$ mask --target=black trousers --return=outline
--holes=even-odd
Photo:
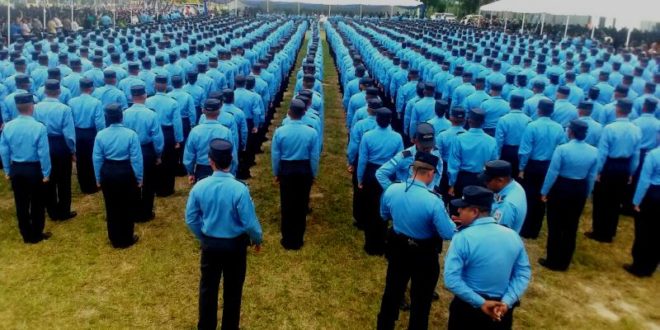
[[[45,224],[45,197],[46,185],[42,182],[43,178],[41,167],[39,162],[26,162],[24,163],[12,162],[10,166],[10,177],[15,203],[19,229],[25,243],[34,242],[40,240]]]
[[[51,162],[51,173],[49,182],[47,185],[47,202],[46,207],[49,217],[54,220],[58,220],[67,216],[71,211],[71,191],[72,155],[62,136],[48,136]]]
[[[463,189],[468,186],[473,185],[483,186],[485,184],[479,181],[479,174],[481,173],[476,173],[464,171],[459,171],[456,180],[454,184],[454,198],[461,198],[463,195]]]
[[[638,184],[641,171],[643,165],[646,157],[649,151],[648,149],[641,149],[640,152],[639,162],[638,166],[633,175],[632,183],[627,185],[626,189],[626,193],[624,197],[624,201],[622,207],[622,213],[629,215],[633,215],[633,208],[634,206],[632,202],[636,188]]]
[[[182,124],[184,140],[181,144],[181,147],[177,151],[177,173],[176,171],[177,176],[186,176],[187,172],[183,163],[183,156],[187,139],[191,130],[191,123],[189,117],[182,117]]]
[[[362,190],[358,188],[357,175],[357,159],[353,165],[354,170],[352,174],[353,195],[352,202],[352,209],[353,217],[359,229],[364,229],[366,220],[365,221],[364,206],[364,195]]]
[[[155,184],[156,194],[160,197],[164,197],[172,195],[174,192],[175,179],[177,166],[177,160],[178,152],[175,148],[176,141],[175,140],[173,126],[161,126],[164,138],[164,147],[161,159],[161,164],[156,167],[156,180]]]
[[[449,308],[448,330],[476,329],[485,330],[503,330],[512,328],[514,310],[515,306],[509,309],[507,313],[503,316],[501,321],[493,321],[489,316],[482,312],[480,308],[475,308],[463,301],[458,297],[454,297]],[[499,300],[501,299],[484,297],[488,300]]]
[[[629,170],[630,158],[622,158],[616,159],[612,158],[608,158],[605,163],[601,172],[600,181],[596,183],[593,195],[593,220],[592,225],[593,233],[593,237],[597,240],[604,242],[611,242],[616,233],[622,204],[624,202],[625,192],[629,176]]]
[[[546,210],[546,204],[541,199],[541,191],[549,165],[550,161],[529,160],[525,168],[522,184],[527,197],[527,214],[520,232],[520,236],[527,238],[536,239],[541,229]]]
[[[489,136],[494,137],[495,135],[496,128],[483,128],[484,132],[489,135]]]
[[[363,188],[362,190],[364,206],[364,221],[365,226],[364,231],[365,239],[364,250],[369,254],[378,255],[384,253],[387,230],[386,222],[380,217],[380,199],[383,191],[382,187],[376,179],[375,174],[378,169],[381,165],[372,163],[368,163],[366,167],[363,179]]]
[[[443,162],[442,173],[441,178],[439,184],[439,192],[441,195],[445,204],[446,204],[450,201],[451,197],[447,194],[448,190],[448,183],[447,164],[448,164],[444,159]]]
[[[377,330],[393,329],[399,314],[399,308],[409,281],[411,285],[410,295],[411,297],[410,316],[408,329],[427,329],[433,294],[439,277],[439,262],[438,258],[442,241],[416,241],[417,246],[410,245],[408,238],[390,231],[386,254],[388,261],[385,290],[382,299],[380,311],[378,315]]]
[[[207,165],[196,165],[195,168],[194,174],[195,178],[195,182],[198,182],[203,179],[212,175],[213,174],[213,170],[211,166]]]
[[[250,177],[250,172],[249,170],[252,165],[254,165],[256,151],[255,150],[259,148],[260,144],[257,143],[258,139],[258,135],[252,132],[254,126],[254,122],[251,118],[247,120],[248,135],[247,144],[245,150],[239,152],[239,162],[237,174],[238,177],[244,179]]]
[[[577,231],[579,222],[587,197],[588,184],[586,179],[580,180],[569,179],[562,177],[558,177],[548,195],[547,212],[548,231],[547,242],[547,262],[551,268],[564,270],[569,267],[575,248]]]
[[[223,290],[223,309],[221,329],[239,329],[240,312],[242,292],[246,271],[247,240],[243,236],[232,239],[213,238],[205,236],[202,239],[201,264],[201,274],[199,294],[199,313],[198,330],[215,330],[217,326],[218,295],[220,280],[224,275]]]
[[[506,161],[510,163],[512,168],[512,178],[518,178],[519,170],[519,155],[518,157],[519,146],[509,145],[503,145],[502,147],[500,159]]]
[[[279,174],[281,207],[281,230],[282,238],[281,242],[282,246],[288,249],[298,249],[302,247],[304,240],[303,239],[306,227],[306,218],[309,207],[309,199],[313,178],[310,161],[308,160],[299,160],[295,161],[281,161]]]
[[[156,161],[157,157],[153,143],[149,143],[141,146],[143,158],[143,183],[141,191],[141,195],[139,200],[138,215],[136,222],[145,221],[151,218],[153,212],[156,183]]]
[[[133,243],[134,223],[136,219],[136,209],[139,196],[139,191],[136,178],[129,160],[121,161],[116,161],[105,159],[101,171],[101,188],[105,202],[108,237],[112,245],[116,248],[121,248],[129,246]]]
[[[649,188],[640,206],[640,211],[635,218],[635,237],[632,249],[633,262],[632,266],[635,271],[641,274],[648,275],[652,275],[656,269],[660,260],[660,246],[657,236],[660,231],[660,224],[657,220],[660,213],[660,185],[652,185]]]
[[[78,182],[82,193],[87,194],[91,194],[97,192],[96,182],[92,159],[92,155],[95,137],[97,132],[95,128],[76,128],[76,165]]]

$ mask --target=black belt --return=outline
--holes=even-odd
[[[428,249],[435,249],[440,248],[442,243],[442,239],[438,238],[422,239],[416,239],[403,234],[397,233],[394,229],[390,229],[390,235],[389,239],[392,243],[406,245],[413,248]]]
[[[38,161],[27,161],[25,162],[11,161],[11,165],[22,166],[29,166],[40,165],[40,162]]]
[[[245,234],[232,238],[220,238],[209,236],[202,234],[201,241],[203,249],[209,249],[219,251],[235,251],[237,252],[245,249],[249,243],[249,237]]]
[[[105,159],[104,162],[104,164],[116,165],[129,164],[130,164],[130,159],[120,160]]]

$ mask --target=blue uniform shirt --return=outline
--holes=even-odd
[[[174,99],[178,105],[180,114],[182,118],[189,118],[191,125],[194,125],[197,121],[196,115],[195,102],[192,96],[187,92],[182,89],[175,89],[170,92],[167,95]]]
[[[443,162],[447,162],[451,151],[451,147],[454,141],[458,135],[466,132],[462,126],[452,126],[444,131],[437,134],[436,139],[436,146],[440,151],[441,157]]]
[[[232,141],[233,137],[229,129],[216,120],[207,120],[202,124],[198,125],[192,129],[187,139],[183,157],[183,163],[187,171],[191,175],[194,173],[195,165],[209,165],[208,153],[210,141],[217,138]],[[238,163],[237,146],[234,146],[232,152],[233,156],[232,163],[232,170],[236,169]]]
[[[566,128],[572,120],[577,119],[578,115],[576,107],[572,104],[566,99],[559,99],[555,101],[554,110],[551,117],[554,121],[558,122],[562,127]]]
[[[386,189],[381,199],[380,214],[385,221],[392,219],[394,232],[416,239],[423,240],[439,237],[446,240],[452,239],[455,229],[455,225],[448,216],[441,198],[427,188],[425,184],[417,180],[408,179],[404,182],[393,184]]]
[[[141,145],[153,143],[157,155],[161,156],[164,146],[164,139],[160,123],[160,121],[156,112],[148,108],[143,104],[135,104],[123,112],[124,120],[123,122],[126,127],[135,131],[138,135]]]
[[[586,194],[588,195],[592,191],[597,172],[598,150],[584,141],[579,141],[574,139],[567,143],[557,147],[553,154],[545,180],[541,191],[541,195],[547,196],[558,177],[576,180],[581,180],[586,179],[588,184]]]
[[[657,146],[658,136],[660,132],[660,121],[655,117],[653,113],[643,113],[640,117],[634,120],[633,123],[640,128],[642,136],[640,146],[641,149],[649,150],[653,149]]]
[[[97,135],[94,144],[92,159],[97,183],[101,184],[101,170],[105,160],[111,160],[116,161],[129,160],[135,176],[139,184],[143,181],[143,160],[140,142],[137,133],[121,124],[113,124],[102,130]]]
[[[600,141],[598,147],[599,153],[598,172],[599,174],[602,170],[607,158],[631,158],[629,174],[632,175],[636,170],[639,164],[640,146],[642,134],[640,129],[632,123],[626,118],[617,118],[613,123],[606,125],[603,129]]]
[[[159,117],[161,126],[166,126],[173,127],[174,133],[174,138],[177,143],[183,142],[183,135],[181,114],[179,110],[178,104],[174,99],[163,93],[158,92],[155,95],[148,98],[144,104],[149,108],[155,110]]]
[[[244,234],[248,235],[253,243],[258,244],[262,243],[262,230],[256,215],[254,205],[247,186],[233,177],[230,173],[216,171],[213,175],[200,181],[191,189],[186,208],[186,224],[199,240],[204,236],[219,238],[234,238]]]
[[[492,297],[501,297],[502,301],[510,308],[519,300],[526,290],[531,278],[531,268],[523,242],[516,232],[503,226],[498,225],[492,217],[478,218],[470,225],[455,233],[445,258],[444,273],[445,287],[459,298],[475,308],[479,308],[486,301],[481,295]]]
[[[509,103],[500,96],[493,96],[483,101],[480,105],[474,108],[481,108],[485,113],[485,119],[483,127],[486,128],[496,128],[499,119],[509,113],[510,109]],[[472,97],[475,95],[471,95],[468,99]],[[468,109],[473,109],[471,108],[465,108]]]
[[[522,186],[516,180],[511,180],[511,182],[495,195],[495,200],[492,206],[492,217],[501,225],[503,225],[519,233],[521,229],[525,219],[527,211],[527,203],[526,194]]]
[[[393,157],[399,152],[403,150],[403,141],[400,135],[389,126],[385,128],[377,127],[370,131],[365,133],[360,142],[359,151],[357,173],[357,177],[358,185],[362,183],[368,163],[379,165],[382,165]]]
[[[431,119],[435,116],[435,104],[436,100],[432,97],[424,97],[415,103],[411,110],[410,124],[408,132],[408,136],[413,137],[417,129],[417,124],[426,122]],[[409,110],[407,108],[406,112]]]
[[[364,134],[369,131],[375,128],[377,125],[375,118],[375,116],[371,115],[366,118],[356,123],[351,130],[348,147],[347,148],[347,157],[349,165],[355,165],[358,157],[360,143]]]
[[[11,162],[40,162],[43,178],[50,177],[51,167],[49,147],[46,127],[31,116],[19,115],[16,119],[6,123],[0,136],[0,155],[3,165],[4,172],[7,176],[11,176]]]
[[[497,123],[495,135],[496,143],[499,156],[504,145],[519,146],[521,142],[523,134],[527,125],[531,122],[531,118],[526,115],[520,110],[512,109],[509,113],[500,118]]]
[[[106,85],[96,89],[92,94],[92,96],[100,100],[103,106],[104,107],[108,105],[113,103],[117,103],[124,109],[128,108],[128,104],[126,96],[123,92],[113,85]]]
[[[449,154],[448,163],[448,180],[450,186],[454,185],[458,176],[459,171],[464,171],[474,173],[482,173],[486,162],[497,159],[496,143],[494,138],[488,135],[481,128],[471,128],[465,133],[458,135],[451,146],[451,150]]]
[[[76,145],[75,130],[71,108],[56,99],[50,98],[46,98],[46,99],[34,106],[34,118],[45,125],[49,136],[62,136],[64,139],[69,150],[72,154],[76,152]]]
[[[565,142],[567,138],[564,130],[561,125],[553,121],[548,117],[541,117],[533,121],[525,128],[519,149],[519,167],[520,171],[524,171],[526,165],[529,159],[541,161],[550,160],[555,149],[559,145]]]
[[[320,144],[318,140],[318,134],[315,129],[306,125],[300,120],[291,120],[286,124],[276,129],[271,146],[272,169],[275,176],[279,175],[280,161],[305,160],[309,160],[312,169],[312,173],[315,178],[318,173],[318,167],[320,156]]]
[[[641,171],[637,187],[634,195],[633,202],[634,205],[639,206],[642,202],[647,192],[650,185],[660,185],[660,148],[656,148],[647,154]]]
[[[597,146],[599,142],[602,131],[603,126],[591,117],[589,116],[586,116],[577,118],[587,123],[588,127],[587,131],[587,135],[584,141],[589,144],[593,146]]]
[[[88,94],[83,94],[74,98],[69,101],[69,106],[71,107],[73,118],[75,128],[81,128],[85,129],[90,128],[95,128],[97,132],[101,131],[105,126],[105,121],[103,107],[100,101]]]
[[[412,167],[417,151],[417,146],[412,146],[397,154],[391,159],[382,165],[376,172],[376,177],[382,188],[385,190],[396,181],[402,182],[411,177],[412,171]],[[431,189],[438,186],[441,178],[443,165],[442,161],[439,161],[436,170],[433,181],[428,188]],[[439,149],[433,149],[430,153],[440,158]]]

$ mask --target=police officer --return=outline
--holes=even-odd
[[[509,102],[511,109],[508,113],[499,119],[496,126],[495,135],[499,158],[510,163],[512,168],[512,177],[517,178],[519,171],[519,160],[518,153],[521,140],[525,129],[531,120],[522,110],[524,99],[521,95],[511,95]]]
[[[174,99],[177,103],[182,122],[183,141],[180,145],[185,145],[192,127],[197,122],[196,113],[195,101],[192,95],[182,88],[183,86],[183,78],[178,75],[171,76],[172,90],[167,95]],[[178,148],[178,165],[177,174],[181,176],[182,170],[185,175],[185,169],[183,165],[183,148]]]
[[[97,186],[102,190],[106,209],[106,220],[109,239],[114,248],[126,248],[138,242],[138,236],[134,234],[134,222],[139,212],[135,212],[139,202],[139,189],[142,185],[143,179],[143,158],[139,138],[136,132],[126,127],[122,123],[123,116],[121,106],[117,104],[111,104],[105,107],[105,121],[108,127],[98,132],[94,141],[93,152],[93,168]]]
[[[519,149],[519,176],[525,189],[528,205],[526,218],[519,234],[525,238],[537,238],[542,225],[546,205],[541,199],[540,192],[555,148],[566,141],[566,135],[561,125],[551,119],[554,107],[553,102],[547,99],[543,99],[538,102],[537,119],[526,126]]]
[[[56,80],[48,79],[45,84],[45,99],[34,107],[34,118],[47,126],[52,168],[47,191],[47,209],[49,217],[55,221],[64,221],[74,217],[78,214],[71,210],[71,184],[72,160],[75,160],[76,144],[75,128],[71,108],[58,100],[60,89],[60,83]]]
[[[193,184],[213,174],[213,170],[208,157],[210,141],[214,139],[224,139],[230,141],[234,140],[230,130],[221,124],[218,120],[220,113],[221,101],[214,99],[207,99],[204,105],[203,111],[206,118],[205,122],[194,127],[191,131],[186,142],[183,158],[183,163],[188,174],[189,183]],[[232,158],[232,168],[236,169],[237,165],[236,149],[235,154]]]
[[[660,255],[656,236],[658,232],[658,225],[657,216],[660,212],[660,148],[657,147],[648,153],[645,159],[633,200],[634,207],[636,212],[635,219],[635,238],[632,249],[632,254],[633,260],[632,264],[624,265],[624,269],[635,276],[642,277],[652,276],[657,267]]]
[[[439,150],[435,147],[435,139],[434,128],[428,123],[422,123],[418,125],[413,141],[414,141],[414,146],[408,148],[397,154],[391,159],[381,166],[376,172],[376,178],[384,191],[394,182],[403,182],[410,176],[412,168],[411,167],[417,152],[428,152],[439,158],[440,154]],[[436,169],[434,179],[429,188],[437,192],[439,189],[440,180],[443,172],[443,162],[440,160]]]
[[[387,253],[388,264],[386,282],[377,324],[377,329],[393,329],[399,313],[399,305],[404,295],[407,284],[411,280],[411,304],[409,329],[428,329],[428,320],[433,294],[439,275],[439,268],[438,256],[442,248],[442,240],[450,240],[454,234],[455,226],[449,219],[440,196],[426,188],[434,181],[439,158],[429,153],[418,151],[415,156],[412,173],[405,181],[390,185],[383,194],[379,215],[386,221],[392,220],[392,227],[389,233]]]
[[[511,164],[503,160],[493,160],[485,164],[485,170],[480,177],[485,184],[486,187],[495,193],[495,199],[492,206],[492,217],[500,224],[519,232],[524,222],[527,211],[527,204],[525,192],[522,186],[512,178],[512,168]]]
[[[539,263],[548,269],[563,271],[568,269],[575,247],[576,235],[580,218],[587,198],[590,194],[594,184],[597,170],[598,150],[585,142],[589,125],[580,119],[571,121],[568,131],[570,142],[559,146],[555,149],[541,192],[541,199],[547,202],[548,235],[547,244],[547,258],[539,259]]]
[[[96,134],[105,127],[103,107],[99,100],[91,96],[93,89],[93,81],[87,78],[82,78],[79,82],[80,96],[75,97],[69,101],[72,113],[75,128],[76,142],[76,160],[77,176],[82,194],[91,194],[97,192],[96,182],[94,178],[94,170],[92,160],[92,151]]]
[[[298,99],[293,99],[290,104],[288,114],[290,121],[286,124],[276,129],[271,146],[272,168],[275,179],[280,185],[281,213],[282,221],[281,225],[282,237],[280,243],[286,250],[297,250],[301,248],[304,242],[303,238],[306,226],[306,218],[309,205],[309,196],[313,181],[317,174],[320,154],[320,145],[317,131],[306,125],[301,121],[306,109],[304,102]]]
[[[444,282],[447,289],[452,292],[455,296],[449,307],[448,329],[511,329],[513,320],[513,310],[526,290],[531,277],[531,269],[522,239],[513,230],[497,224],[496,220],[490,216],[493,194],[489,189],[476,186],[469,186],[464,189],[463,199],[452,199],[451,204],[458,209],[458,216],[452,217],[459,230],[453,237],[445,259],[444,272]]]
[[[459,135],[453,143],[449,154],[448,165],[449,186],[448,195],[458,197],[462,196],[462,192],[463,188],[469,185],[476,185],[480,184],[478,176],[482,172],[486,162],[497,159],[496,143],[494,138],[486,134],[482,128],[485,118],[485,114],[481,109],[475,108],[468,111],[468,124],[470,128],[466,133]]]
[[[6,178],[10,180],[14,196],[19,229],[24,242],[34,244],[51,237],[51,233],[43,232],[45,223],[45,184],[48,183],[51,170],[51,160],[49,154],[49,147],[47,129],[44,125],[33,118],[34,106],[34,96],[29,93],[22,93],[15,96],[16,107],[19,114],[17,118],[5,124],[0,137],[0,154]]]
[[[261,122],[262,112],[261,99],[259,95],[246,89],[246,78],[242,75],[236,75],[235,82],[236,89],[234,90],[235,104],[237,107],[244,111],[248,129],[248,138],[247,145],[243,153],[239,162],[241,168],[239,169],[237,174],[239,178],[250,178],[249,168],[254,162],[254,155],[258,146],[254,146],[257,144],[257,135]]]
[[[141,144],[143,163],[143,183],[136,222],[144,222],[152,220],[156,216],[153,210],[156,182],[155,171],[156,165],[161,163],[161,157],[164,146],[164,140],[160,120],[157,113],[153,110],[145,106],[146,96],[146,91],[145,86],[139,85],[131,87],[131,92],[134,104],[124,112],[124,125],[137,133]]]
[[[598,147],[599,156],[598,165],[598,175],[593,197],[593,215],[592,231],[584,234],[589,238],[601,242],[611,243],[617,231],[619,215],[624,198],[627,184],[631,183],[634,172],[638,166],[640,154],[641,130],[628,119],[633,103],[627,98],[617,100],[616,111],[616,120],[604,127]]]
[[[218,294],[220,279],[224,276],[223,297],[222,329],[239,329],[241,299],[246,270],[246,249],[249,244],[255,244],[255,251],[259,253],[262,240],[262,228],[256,216],[254,205],[247,186],[234,178],[230,171],[235,153],[234,148],[228,140],[220,139],[212,139],[207,149],[207,157],[213,170],[213,175],[197,183],[190,192],[186,208],[186,223],[191,231],[201,242],[201,276],[199,294],[199,320],[197,325],[199,329],[216,329],[217,325]]]
[[[382,107],[376,110],[376,119],[377,127],[364,134],[360,142],[357,172],[357,179],[358,187],[363,193],[365,229],[365,240],[364,251],[370,255],[383,255],[385,246],[386,228],[379,214],[380,199],[383,189],[376,177],[376,171],[386,162],[403,150],[403,141],[401,135],[391,128],[392,113],[389,109]]]
[[[442,196],[444,201],[448,201],[447,197],[448,187],[449,189],[448,180],[447,167],[449,156],[451,151],[451,147],[458,135],[464,133],[465,129],[463,128],[466,114],[462,108],[455,108],[450,111],[449,118],[452,126],[446,130],[437,134],[436,141],[436,146],[439,150],[441,155],[441,160],[444,164],[440,180],[439,192]]]
[[[103,106],[113,103],[117,103],[121,105],[123,110],[124,109],[128,108],[128,102],[126,97],[123,92],[116,87],[117,76],[114,70],[106,70],[103,72],[104,80],[104,85],[95,89],[92,95],[93,96],[98,99],[102,102]]]
[[[160,75],[155,77],[155,88],[156,94],[146,99],[145,105],[149,108],[154,110],[158,115],[164,139],[164,147],[162,155],[162,162],[156,167],[156,195],[160,197],[171,196],[174,192],[174,184],[177,167],[178,151],[183,141],[183,132],[181,115],[177,101],[166,94],[167,90],[167,76]]]

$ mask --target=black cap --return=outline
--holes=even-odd
[[[512,167],[510,163],[506,161],[502,160],[495,160],[485,163],[485,170],[479,177],[481,182],[487,182],[495,178],[502,177],[510,177],[512,173]]]
[[[145,86],[141,85],[135,85],[130,88],[131,94],[133,96],[141,96],[146,94],[146,91]]]
[[[524,98],[524,97],[519,95],[513,94],[514,95],[510,95],[510,107],[513,109],[520,109],[523,107],[525,99]]]
[[[647,97],[644,102],[643,108],[648,109],[655,110],[657,107],[658,103],[658,99],[654,97]]]
[[[421,144],[422,148],[427,148],[435,146],[435,135],[434,128],[431,124],[427,123],[421,123],[416,126],[415,138],[417,142]]]
[[[315,76],[311,74],[305,74],[303,77],[303,82],[315,82]]]
[[[542,81],[535,81],[533,84],[533,88],[538,89],[544,89],[545,87],[545,83]]]
[[[624,99],[619,99],[617,102],[616,107],[629,112],[632,108],[633,102],[626,98],[622,98]]]
[[[392,115],[392,111],[389,109],[385,107],[381,107],[377,109],[376,109],[375,113],[377,118],[381,118],[386,119],[384,118],[390,119]]]
[[[421,151],[417,151],[414,162],[414,166],[423,168],[431,170],[436,170],[437,166],[439,162],[439,158],[431,153]]]
[[[217,99],[212,99],[210,98],[206,100],[204,104],[204,110],[209,111],[218,111],[222,105],[222,103],[221,101]]]
[[[139,63],[135,62],[130,62],[128,65],[128,70],[131,71],[139,70],[140,66]]]
[[[24,74],[19,74],[15,76],[15,83],[18,85],[26,84],[30,82],[30,77]]]
[[[626,94],[627,96],[628,92],[628,87],[624,85],[619,85],[615,88],[615,92],[617,93]]]
[[[371,98],[367,99],[367,104],[368,108],[373,109],[377,109],[381,107],[382,107],[383,103],[382,103],[381,99],[376,97],[377,98]]]
[[[81,78],[79,82],[80,87],[81,89],[85,89],[93,87],[93,82],[91,79],[85,78]]]
[[[557,91],[559,94],[566,95],[566,96],[570,94],[570,88],[567,86],[561,86],[557,88]]]
[[[483,122],[485,119],[485,113],[483,110],[476,108],[472,109],[471,108],[468,114],[468,119],[480,122]]]
[[[469,207],[469,206],[485,208],[486,209],[490,209],[494,200],[494,195],[492,191],[483,187],[471,185],[472,186],[466,186],[463,190],[463,197],[460,199],[455,199],[450,202],[454,207],[461,208]]]
[[[111,79],[116,78],[116,72],[112,70],[106,70],[103,72],[105,80],[106,79]]]
[[[369,96],[378,96],[379,92],[379,89],[375,87],[367,87],[366,90],[366,95]]]
[[[33,94],[29,93],[19,93],[21,94],[16,94],[14,97],[15,103],[16,105],[25,104],[34,104],[34,98]]]
[[[215,138],[210,141],[209,146],[209,158],[217,163],[225,163],[222,165],[227,165],[231,162],[232,152],[233,147],[232,143],[224,139]]]
[[[450,111],[450,117],[458,118],[459,119],[463,119],[466,117],[466,113],[464,109],[459,107],[456,107]]]
[[[576,108],[580,109],[591,110],[593,109],[593,102],[586,100],[579,102],[578,107]]]
[[[570,123],[569,127],[574,134],[577,135],[585,135],[588,129],[588,124],[582,120],[578,119],[573,119]]]
[[[116,103],[112,103],[107,105],[104,109],[105,115],[108,120],[115,123],[120,122],[123,114],[122,110],[120,105]]]
[[[547,99],[541,99],[538,104],[538,109],[542,110],[544,113],[551,114],[554,110],[554,104],[551,100]]]
[[[51,91],[55,91],[60,90],[60,84],[58,80],[53,79],[49,79],[45,81],[45,90]]]
[[[435,90],[435,83],[431,82],[428,82],[424,83],[424,90],[427,91],[434,92]]]
[[[235,82],[238,84],[244,84],[246,80],[245,76],[243,75],[236,75],[235,78]]]
[[[223,102],[226,103],[233,103],[234,101],[234,90],[228,88],[223,90]]]
[[[167,76],[163,75],[159,75],[155,77],[155,83],[162,84],[167,84],[168,79]]]

